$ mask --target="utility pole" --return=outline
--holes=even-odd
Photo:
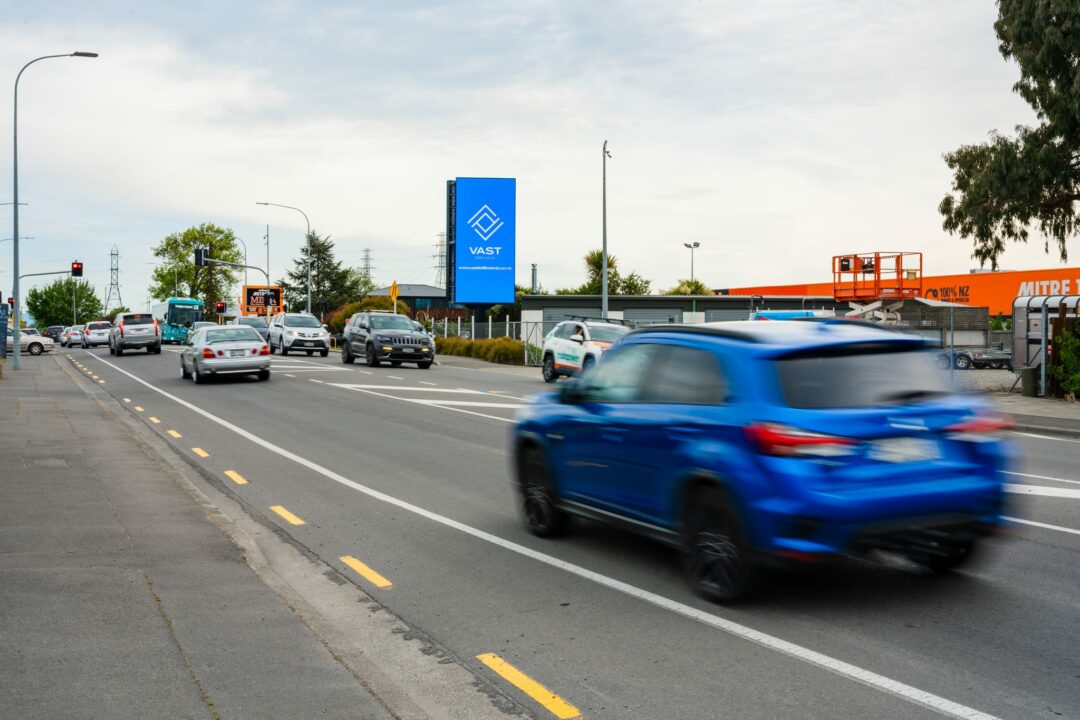
[[[372,265],[371,248],[363,248],[363,256],[361,268],[361,271],[368,281],[373,282],[372,271],[376,268]]]
[[[110,253],[110,285],[107,293],[105,307],[106,313],[113,307],[118,307],[122,306],[122,301],[119,286],[119,253],[118,248],[114,245]],[[115,291],[117,305],[111,306],[111,300]]]
[[[446,232],[440,232],[436,234],[438,239],[435,246],[436,251],[434,256],[436,275],[434,286],[442,288],[445,281],[446,263]]]
[[[538,290],[538,267],[536,263],[531,264],[531,294],[536,295]]]

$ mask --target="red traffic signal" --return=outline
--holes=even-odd
[[[226,303],[221,301],[216,302],[214,307],[217,314],[223,314],[226,309]]]
[[[71,262],[71,277],[83,277],[83,263],[78,261]]]
[[[14,298],[11,296],[9,296],[7,301],[9,305],[9,306],[13,308],[14,302]]]

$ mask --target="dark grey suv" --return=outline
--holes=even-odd
[[[342,362],[350,365],[358,358],[364,359],[369,366],[378,366],[383,361],[388,361],[395,367],[403,362],[414,363],[421,369],[429,369],[434,359],[434,344],[427,334],[416,329],[416,325],[408,316],[376,311],[365,311],[353,315],[344,329],[342,344]]]

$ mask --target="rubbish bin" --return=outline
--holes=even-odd
[[[1021,389],[1022,395],[1028,397],[1038,397],[1038,386],[1039,382],[1038,367],[1025,367],[1020,369]]]

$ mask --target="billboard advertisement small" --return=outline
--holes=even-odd
[[[282,287],[253,286],[247,285],[242,287],[242,301],[241,312],[243,316],[275,314],[282,311]]]
[[[512,178],[455,178],[454,229],[455,242],[453,265],[455,276],[452,302],[481,304],[512,303],[515,298],[516,218],[516,180]]]

